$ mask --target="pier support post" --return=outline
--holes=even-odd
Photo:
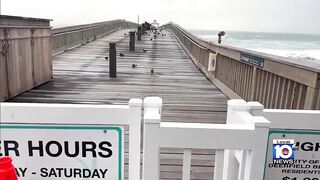
[[[132,31],[131,30],[130,35],[129,50],[132,51],[136,50],[135,49],[135,33],[136,32]]]
[[[109,77],[112,78],[116,78],[117,74],[117,69],[116,71],[117,66],[116,63],[116,43],[112,42],[110,42],[109,45]]]
[[[137,40],[140,41],[141,41],[142,31],[142,29],[140,25],[138,28],[138,36]]]

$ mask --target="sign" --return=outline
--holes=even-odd
[[[267,153],[267,159],[265,167],[265,180],[320,180],[320,131],[306,131],[276,130],[272,130],[269,134],[268,148]],[[275,161],[274,155],[276,145],[279,155],[283,161]],[[290,152],[292,149],[292,155]],[[293,163],[290,163],[292,159]],[[294,141],[294,144],[291,142]]]
[[[124,166],[123,159],[124,155],[123,148],[123,127],[110,126],[56,125],[24,125],[0,124],[0,131],[1,135],[0,142],[0,156],[9,156],[13,158],[13,163],[16,169],[19,180],[42,179],[102,179],[123,180],[123,170]]]
[[[262,68],[264,67],[264,58],[260,57],[245,53],[241,52],[240,57],[240,61],[244,62],[248,64],[250,64],[257,67]]]

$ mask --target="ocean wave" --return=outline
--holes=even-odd
[[[273,35],[281,38],[277,39],[269,34],[269,33],[264,34],[262,33],[249,33],[237,35],[232,34],[227,32],[227,36],[222,38],[222,43],[227,45],[256,51],[280,56],[293,58],[297,59],[314,60],[320,60],[320,36],[316,35],[313,37],[313,41],[309,40],[311,35],[305,35],[305,39],[303,39],[303,35],[299,35],[295,36],[291,34],[287,35],[288,34],[284,34],[282,38],[279,34]],[[198,37],[202,38],[209,41],[216,42],[218,38],[216,34],[211,34],[198,34]]]
[[[250,50],[261,52],[265,53],[272,54],[280,56],[293,58],[297,59],[312,60],[320,60],[320,49],[311,49],[299,50],[294,50],[288,49],[290,50],[280,49],[275,49],[257,48],[250,48]]]

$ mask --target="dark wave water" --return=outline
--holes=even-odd
[[[226,35],[222,39],[222,43],[228,45],[241,48],[248,49],[275,55],[300,59],[316,60],[320,60],[320,35],[300,34],[271,33],[254,32],[250,32],[226,31]],[[218,36],[217,37],[218,31],[208,30],[190,30],[193,34],[203,39],[210,41],[217,42]]]

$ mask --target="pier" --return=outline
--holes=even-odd
[[[120,30],[104,37],[91,42],[53,57],[53,80],[41,86],[16,97],[10,100],[16,102],[66,103],[115,104],[125,104],[131,98],[142,98],[148,96],[159,96],[164,98],[164,120],[169,121],[177,121],[192,122],[196,117],[198,122],[209,123],[225,123],[227,97],[211,83],[196,67],[174,37],[171,32],[167,31],[162,32],[165,36],[150,40],[154,36],[143,36],[142,41],[137,41],[135,51],[130,51],[128,46],[129,44],[128,30]],[[104,59],[108,56],[109,42],[116,42],[117,50],[117,78],[109,78],[109,60]],[[120,52],[125,55],[123,57],[119,56]],[[138,66],[133,68],[133,63]],[[155,72],[151,75],[151,69]],[[142,52],[144,48],[147,52]]]
[[[141,41],[136,40],[134,52],[129,50],[129,31],[137,30],[138,24],[121,20],[105,22],[50,30],[48,34],[35,36],[31,33],[25,37],[29,44],[34,38],[37,45],[37,38],[50,40],[51,48],[37,50],[49,52],[52,56],[52,67],[49,60],[45,72],[49,74],[39,82],[32,80],[31,84],[23,88],[18,84],[28,84],[31,78],[26,78],[24,83],[21,78],[12,78],[19,69],[9,60],[11,56],[1,56],[1,73],[7,73],[0,78],[2,86],[3,82],[14,83],[14,87],[10,85],[1,87],[1,97],[2,101],[38,103],[97,104],[104,104],[115,105],[126,104],[130,98],[143,98],[149,96],[158,96],[163,98],[163,104],[161,121],[170,122],[225,124],[227,114],[227,100],[236,98],[251,101],[259,101],[267,108],[294,109],[320,109],[320,66],[316,64],[311,64],[288,60],[279,57],[211,43],[199,39],[178,25],[171,23],[164,25],[162,31],[154,37],[154,34],[150,31],[143,35]],[[162,148],[160,156],[160,179],[182,179],[183,150]],[[213,179],[213,170],[215,165],[214,150],[200,150],[194,149],[192,153],[191,166],[191,179]],[[116,42],[117,58],[117,78],[109,78],[109,62],[108,55],[110,42]],[[9,41],[13,43],[19,39],[8,39],[2,37],[1,42]],[[26,26],[21,29],[29,30],[36,28]],[[49,29],[48,24],[44,23],[42,29]],[[32,22],[50,22],[33,19]],[[33,78],[38,74],[30,70]],[[4,24],[2,29],[7,30],[8,26]],[[249,61],[244,61],[245,57],[249,57]],[[251,63],[255,59],[259,63]],[[11,50],[16,46],[10,45]],[[33,66],[37,69],[42,66]],[[13,88],[15,93],[10,92]]]
[[[135,52],[129,51],[129,30],[120,30],[104,37],[91,42],[53,57],[53,80],[41,86],[16,97],[10,101],[15,102],[54,103],[61,103],[76,104],[80,103],[91,104],[125,104],[131,98],[143,98],[149,96],[158,96],[163,98],[164,102],[162,120],[169,122],[186,122],[215,123],[225,123],[227,106],[227,97],[210,82],[196,67],[174,37],[172,33],[168,31],[162,31],[166,36],[160,36],[156,39],[150,40],[151,36],[143,36],[141,41],[137,41]],[[182,161],[183,151],[178,149],[163,149],[161,155],[161,178],[166,179],[180,179],[182,172]],[[213,175],[214,157],[213,159],[214,150],[196,150],[194,153],[192,175],[195,179],[212,179]],[[108,63],[105,59],[108,53],[109,42],[114,41],[117,43],[117,61],[118,71],[117,78],[109,78]],[[132,64],[137,64],[137,68],[132,68]],[[149,73],[152,68],[154,68],[154,74]],[[119,57],[119,53],[124,53],[123,57]],[[145,53],[141,50],[147,50]]]

